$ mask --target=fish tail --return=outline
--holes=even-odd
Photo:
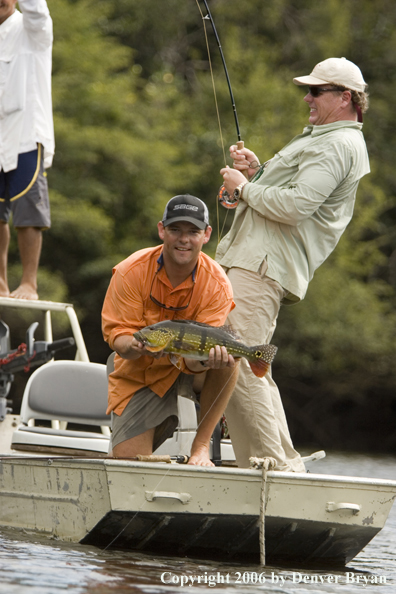
[[[264,377],[268,371],[277,351],[277,347],[271,344],[266,344],[253,347],[253,358],[249,362],[251,368],[254,374],[258,377]]]

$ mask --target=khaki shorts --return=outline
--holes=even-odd
[[[112,413],[112,433],[109,451],[118,444],[129,439],[137,436],[154,427],[155,431],[153,446],[153,452],[167,439],[172,436],[178,424],[178,410],[177,399],[178,395],[194,398],[192,387],[194,376],[181,373],[176,381],[163,397],[160,397],[147,387],[141,389],[134,394],[121,415]]]

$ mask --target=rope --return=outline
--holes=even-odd
[[[0,358],[0,366],[2,366],[8,363],[13,360],[17,357],[22,355],[26,353],[27,347],[25,343],[21,343],[18,347],[14,352],[15,353],[11,353],[4,358]]]
[[[16,350],[5,357],[0,359],[0,368],[4,365],[25,354],[27,350],[27,346],[25,343],[21,343]],[[30,368],[30,362],[34,359],[36,355],[36,351],[34,351],[32,356],[28,358],[24,367],[24,371],[25,373],[29,372]]]
[[[274,469],[278,463],[274,458],[268,457],[264,458],[250,457],[249,459],[251,468],[259,469],[263,468],[262,476],[262,480],[260,498],[259,540],[260,546],[260,564],[264,567],[266,564],[265,541],[265,521],[266,503],[265,492],[266,488],[267,472]]]
[[[24,372],[27,373],[30,371],[30,365],[31,361],[35,358],[36,354],[36,351],[34,351],[32,356],[29,358],[28,359],[26,365],[24,367]]]

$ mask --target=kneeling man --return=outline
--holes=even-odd
[[[191,320],[221,327],[234,306],[230,281],[217,263],[200,250],[209,241],[211,233],[208,210],[204,202],[192,195],[180,195],[172,198],[166,206],[162,220],[158,224],[158,233],[163,245],[137,251],[116,266],[105,299],[102,314],[102,326],[104,338],[115,352],[114,370],[109,377],[109,404],[107,413],[112,412],[112,455],[116,457],[133,457],[139,454],[150,454],[172,435],[177,425],[177,394],[200,393],[200,421],[191,450],[190,464],[212,466],[209,456],[210,438],[226,407],[236,382],[238,365],[224,347],[217,346],[210,351],[209,360],[203,365],[200,361],[184,358],[176,368],[167,354],[149,352],[133,335],[143,328],[164,320]]]

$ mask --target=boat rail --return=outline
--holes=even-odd
[[[76,351],[75,360],[89,362],[89,358],[79,322],[73,305],[69,303],[56,302],[40,300],[31,300],[0,297],[0,307],[22,309],[39,310],[45,312],[44,319],[44,336],[46,341],[53,342],[52,323],[51,312],[64,312],[68,317],[76,346]]]

